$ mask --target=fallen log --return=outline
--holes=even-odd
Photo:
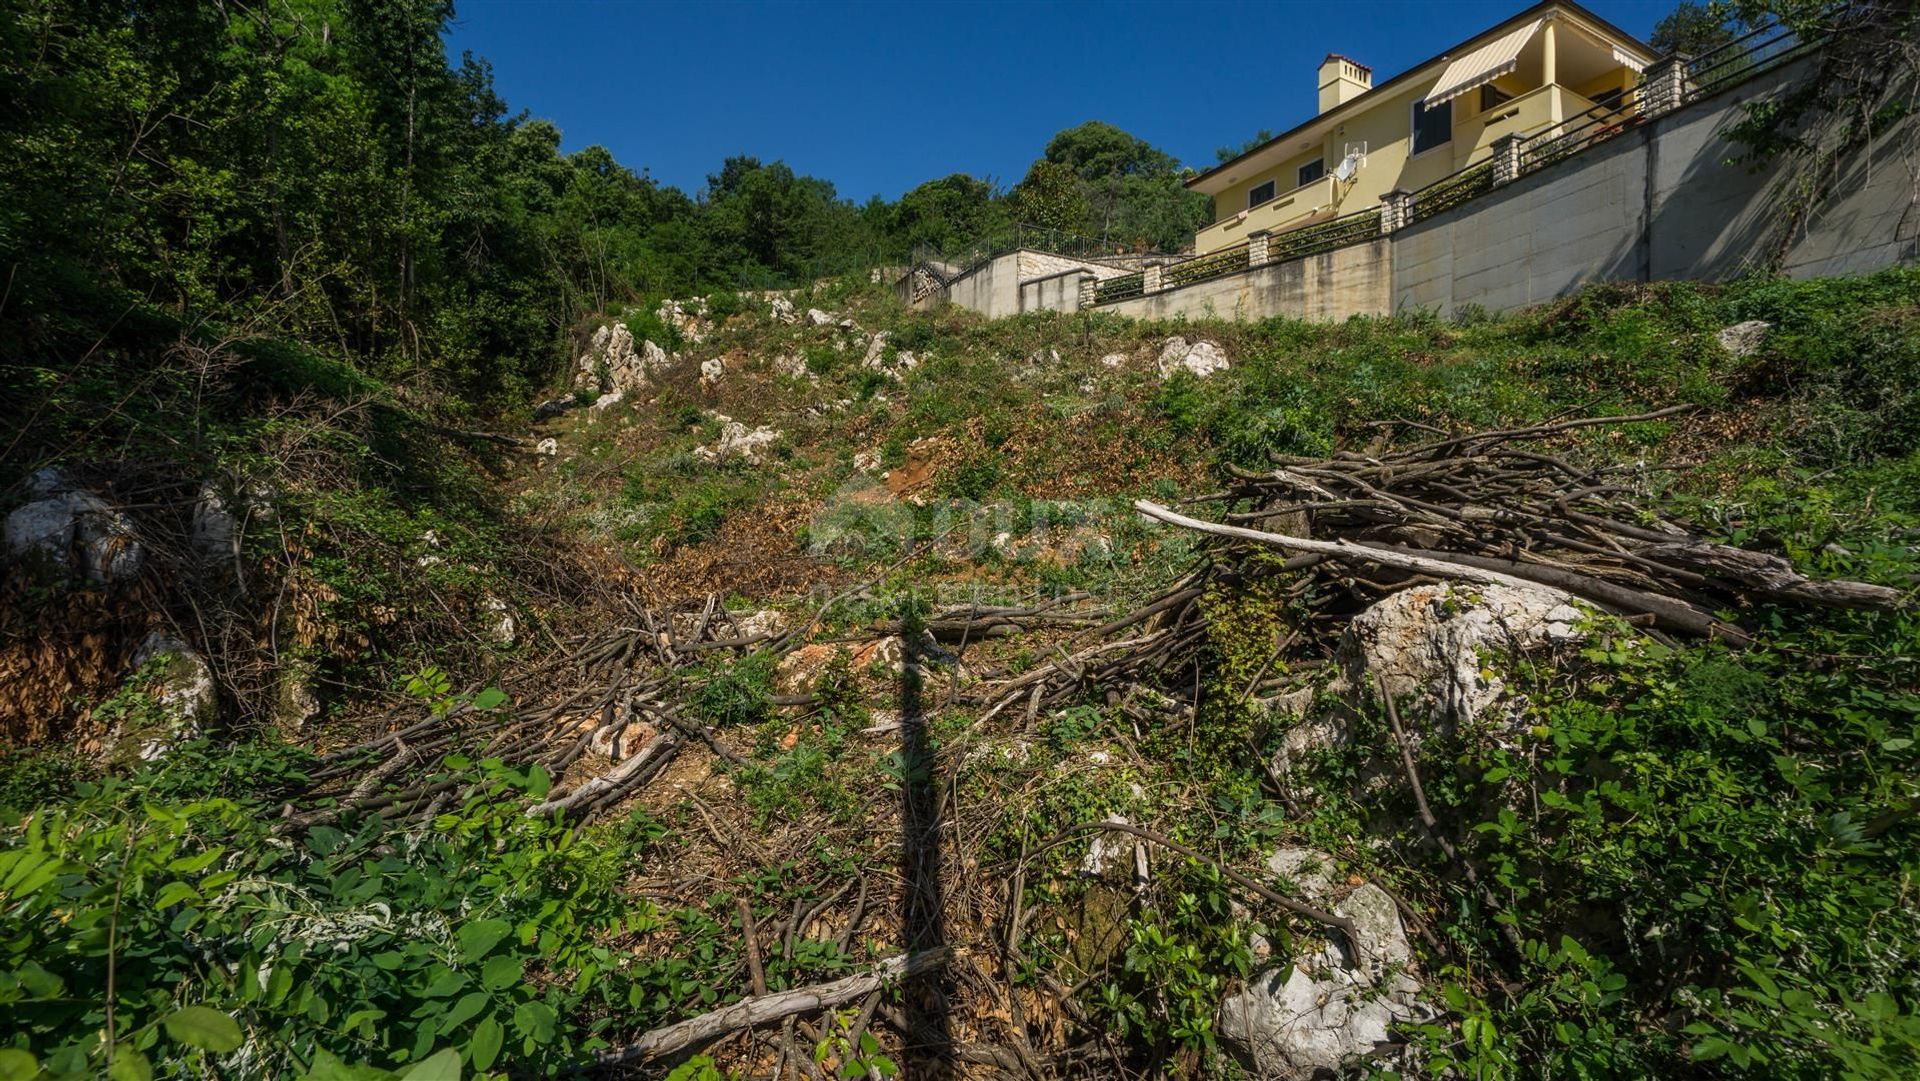
[[[897,955],[884,961],[866,973],[783,992],[746,998],[705,1014],[646,1032],[632,1043],[600,1052],[591,1065],[601,1067],[627,1064],[670,1055],[705,1044],[736,1031],[768,1024],[791,1016],[828,1009],[864,997],[892,983],[932,973],[947,964],[953,952],[945,946],[916,953]]]
[[[1664,544],[1639,551],[1644,558],[1676,564],[1699,573],[1721,577],[1744,586],[1763,596],[1824,606],[1889,611],[1901,606],[1905,595],[1898,589],[1856,581],[1840,580],[1817,581],[1800,574],[1783,557],[1702,541]]]
[[[1542,585],[1504,572],[1455,562],[1450,552],[1445,560],[1346,541],[1323,541],[1289,536],[1190,518],[1147,500],[1135,501],[1136,509],[1152,518],[1188,529],[1309,554],[1318,554],[1345,561],[1367,562],[1415,573],[1522,588],[1541,589],[1567,597],[1567,590]]]
[[[628,781],[644,773],[652,763],[670,756],[679,748],[684,738],[676,731],[663,731],[632,757],[607,773],[584,782],[565,796],[545,801],[527,808],[526,817],[542,817],[557,811],[568,811],[620,791]]]

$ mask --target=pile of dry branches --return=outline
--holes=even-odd
[[[1580,419],[1438,439],[1379,455],[1344,452],[1325,458],[1284,457],[1269,472],[1235,471],[1231,487],[1189,502],[1234,507],[1218,522],[1195,518],[1143,500],[1135,507],[1158,521],[1236,542],[1136,612],[1079,636],[1048,665],[980,689],[989,716],[1022,705],[1030,718],[1096,688],[1126,709],[1147,708],[1187,689],[1169,675],[1191,669],[1191,650],[1206,634],[1198,602],[1209,589],[1236,587],[1256,577],[1293,573],[1283,592],[1305,615],[1298,637],[1280,646],[1328,656],[1350,616],[1395,591],[1426,582],[1452,580],[1533,587],[1574,597],[1656,633],[1750,642],[1739,619],[1759,604],[1888,609],[1904,604],[1906,592],[1880,584],[1807,578],[1780,556],[1710,541],[1698,526],[1655,509],[1645,464],[1585,464],[1569,445],[1579,429],[1662,420],[1688,411],[1682,406],[1636,415]],[[1141,698],[1138,686],[1152,673],[1169,674],[1156,694]],[[1262,548],[1284,552],[1284,560],[1256,555]]]

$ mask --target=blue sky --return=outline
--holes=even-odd
[[[511,105],[559,125],[567,151],[601,143],[625,165],[692,192],[731,154],[748,153],[832,181],[844,197],[896,196],[922,181],[961,171],[1013,185],[1056,131],[1093,118],[1116,124],[1197,167],[1213,164],[1215,148],[1305,120],[1315,111],[1317,65],[1332,50],[1373,66],[1377,83],[1522,9],[1528,0],[1320,0],[1316,2],[1005,2],[618,2],[614,0],[459,0],[449,53],[471,50],[493,61],[497,88]],[[1643,39],[1675,0],[1587,0],[1587,7]]]

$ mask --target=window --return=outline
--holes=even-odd
[[[1479,92],[1479,107],[1482,112],[1492,109],[1511,100],[1513,96],[1490,83],[1481,85]]]
[[[1596,106],[1607,111],[1619,111],[1624,97],[1624,89],[1616,87],[1595,95],[1592,99]]]
[[[1326,172],[1324,159],[1317,159],[1300,167],[1297,172],[1297,186],[1304,186],[1323,177]]]
[[[1416,101],[1412,107],[1412,153],[1416,155],[1447,143],[1451,138],[1451,100],[1428,107],[1424,101]]]
[[[1250,189],[1248,195],[1248,207],[1251,208],[1273,199],[1276,193],[1276,182],[1268,181]]]

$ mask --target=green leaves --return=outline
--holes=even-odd
[[[492,1067],[498,1056],[504,1040],[504,1029],[494,1017],[486,1017],[476,1027],[469,1048],[472,1063],[476,1069],[484,1071]]]
[[[239,1025],[229,1015],[205,1006],[186,1006],[168,1015],[163,1020],[163,1026],[172,1038],[188,1045],[222,1054],[237,1050],[245,1040]]]
[[[36,1057],[27,1051],[11,1048],[0,1049],[0,1081],[32,1081],[40,1075],[41,1067]]]
[[[106,1073],[111,1081],[151,1081],[153,1076],[151,1064],[146,1055],[129,1046],[122,1046],[115,1049],[114,1055]]]
[[[513,929],[507,921],[495,919],[470,920],[461,926],[456,936],[462,958],[469,964],[477,963],[486,957]]]

